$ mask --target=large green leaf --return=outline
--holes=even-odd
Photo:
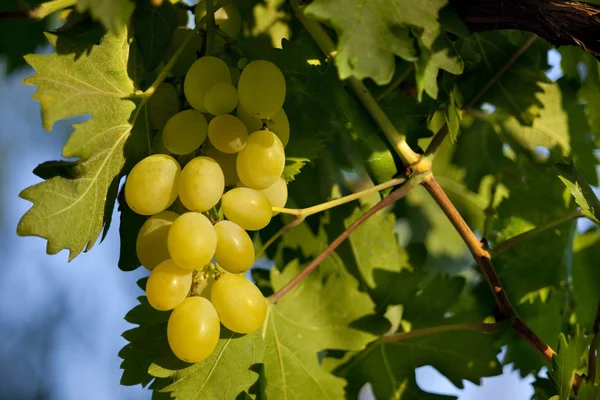
[[[345,271],[339,260],[320,267],[305,279],[271,308],[266,327],[265,341],[267,345],[264,363],[264,373],[267,384],[265,390],[267,398],[326,399],[338,399],[343,397],[344,381],[331,375],[320,367],[317,357],[317,352],[327,349],[352,350],[360,350],[377,337],[362,330],[352,324],[373,312],[373,304],[367,294],[359,292],[357,281]],[[277,291],[301,271],[300,263],[292,262],[280,273],[278,269],[273,269],[271,275],[273,287]],[[336,257],[333,253],[329,258]]]
[[[143,57],[144,65],[147,70],[154,70],[159,64],[163,58],[170,44],[174,31],[178,24],[177,13],[173,4],[169,1],[165,1],[160,7],[155,7],[149,2],[141,2],[137,7],[133,15],[133,26],[135,30],[135,37],[139,45],[139,48]]]
[[[71,260],[83,250],[89,250],[110,220],[114,201],[120,179],[132,165],[144,155],[149,153],[150,137],[142,107],[126,99],[134,90],[134,85],[128,74],[129,48],[127,31],[123,31],[119,35],[107,34],[99,46],[93,46],[88,54],[77,57],[73,54],[89,45],[72,39],[47,35],[54,47],[72,51],[58,54],[28,56],[27,61],[36,70],[36,74],[26,79],[24,83],[39,86],[33,98],[41,102],[43,126],[49,131],[57,120],[84,114],[91,115],[91,119],[75,126],[75,130],[63,149],[63,157],[74,157],[79,160],[71,165],[72,170],[68,179],[60,175],[56,175],[23,191],[20,196],[34,203],[32,207],[19,222],[18,231],[19,235],[38,236],[48,239],[47,252],[53,255],[63,249],[69,249]]]
[[[81,12],[89,11],[93,18],[100,21],[106,29],[119,32],[125,28],[129,22],[135,7],[135,4],[129,0],[78,0],[77,5],[77,10]]]

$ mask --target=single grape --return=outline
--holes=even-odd
[[[160,263],[170,258],[167,245],[167,238],[168,232],[173,222],[179,215],[171,211],[163,211],[153,216],[146,220],[140,229],[136,241],[136,254],[142,265],[147,269],[151,271]]]
[[[208,122],[201,112],[194,110],[186,110],[178,113],[168,120],[163,130],[163,141],[165,146],[171,153],[179,155],[187,154],[196,150],[206,140],[208,129]]]
[[[287,201],[288,195],[288,190],[286,182],[280,177],[276,180],[274,184],[265,189],[258,191],[263,194],[269,201],[273,207],[284,207]],[[277,212],[273,212],[273,216],[278,214]]]
[[[211,301],[215,308],[222,324],[228,329],[234,332],[241,333],[250,333],[261,327],[266,318],[267,306],[266,300],[258,288],[251,282],[242,275],[232,274],[224,274],[216,280],[212,288],[211,295]]]
[[[243,150],[238,153],[236,168],[239,178],[244,185],[250,188],[258,190],[265,189],[274,184],[277,179],[281,176],[285,165],[285,154],[282,143],[275,134],[269,131],[261,130],[253,133],[249,136],[246,145]]]
[[[242,20],[238,10],[233,4],[228,4],[214,12],[214,17],[216,25],[224,32],[226,33],[228,37],[234,40],[239,36],[242,26]],[[194,10],[196,26],[200,24],[201,20],[206,14],[206,1],[200,1],[196,6]]]
[[[237,154],[228,154],[221,152],[215,148],[213,147],[206,150],[206,155],[214,160],[218,163],[222,170],[224,175],[224,182],[225,186],[235,185],[239,180],[237,173],[236,166]]]
[[[209,300],[203,297],[188,297],[173,310],[169,318],[167,328],[167,337],[170,348],[177,357],[182,360],[191,363],[199,362],[207,358],[214,350],[219,339],[220,331],[219,318],[215,308]]]
[[[178,193],[178,181],[181,170],[181,168],[177,161],[171,156],[160,154],[156,154],[147,157],[140,161],[133,167],[128,176],[125,185],[125,199],[130,208],[135,212],[142,215],[150,215],[157,214],[170,206],[176,200]]]
[[[235,116],[227,114],[219,115],[212,119],[208,128],[208,136],[210,141],[215,148],[220,151],[229,154],[240,152],[245,146],[248,139],[248,133],[244,124]]]
[[[162,83],[153,95],[148,99],[147,106],[148,120],[151,126],[155,129],[162,129],[168,120],[173,116],[179,112],[179,99],[176,88],[171,83]]]
[[[202,37],[197,33],[186,27],[181,27],[175,28],[171,41],[163,59],[165,63],[168,63],[178,49],[182,46],[183,42],[189,38],[189,41],[182,51],[171,70],[171,72],[174,76],[181,77],[185,76],[190,67],[198,58],[198,53],[201,52],[203,45]]]
[[[185,96],[192,107],[201,112],[207,112],[204,102],[208,90],[218,83],[227,83],[231,84],[231,76],[227,64],[219,58],[211,56],[206,56],[197,60],[189,69],[185,77],[184,84],[184,90]]]
[[[192,282],[192,271],[180,267],[171,259],[167,259],[161,263],[151,272],[146,285],[146,294],[148,301],[153,308],[163,311],[171,310],[181,303],[188,296]]]
[[[232,84],[223,82],[215,85],[207,91],[204,102],[205,107],[210,114],[215,115],[228,114],[234,110],[238,102],[238,96],[236,88]]]
[[[164,143],[162,130],[155,135],[152,145],[152,150],[153,154],[162,154],[171,155],[171,154],[165,146]]]
[[[245,272],[251,268],[254,262],[255,257],[254,246],[250,237],[244,229],[234,222],[223,220],[214,226],[217,237],[217,246],[214,258],[221,267],[227,271],[233,273],[241,273]]]
[[[179,196],[182,203],[186,208],[192,211],[204,212],[215,206],[219,201],[224,191],[224,175],[218,163],[211,158],[202,156],[192,159],[183,169],[179,181]]]
[[[221,201],[221,205],[223,212],[227,219],[234,222],[239,225],[244,229],[252,231],[259,230],[267,226],[271,219],[272,215],[272,210],[270,202],[264,195],[257,191],[246,187],[233,188],[224,194]]]
[[[188,12],[185,8],[177,6],[176,5],[177,19],[178,23],[177,21],[178,26],[183,26],[183,27],[187,26],[189,17]]]
[[[239,104],[243,107],[250,116],[256,118],[269,118],[282,108],[285,99],[286,89],[284,76],[278,67],[274,64],[268,61],[262,60],[257,60],[250,63],[243,69],[239,80],[238,87]]]
[[[191,270],[200,269],[210,262],[216,250],[216,234],[213,226],[207,217],[202,214],[195,212],[189,212],[181,215],[173,222],[168,234],[168,248],[171,258],[181,267]]]
[[[285,149],[290,138],[290,127],[288,118],[283,108],[279,109],[273,116],[265,120],[267,129],[274,133],[281,141]],[[240,105],[236,111],[236,115],[246,126],[249,132],[254,132],[263,128],[263,120],[251,117]]]

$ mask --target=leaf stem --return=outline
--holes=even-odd
[[[407,332],[402,332],[383,336],[381,340],[385,343],[389,343],[406,340],[423,336],[446,332],[466,330],[475,331],[486,333],[498,333],[508,327],[507,321],[501,321],[503,322],[489,323],[459,323],[455,324],[438,326],[420,329]]]
[[[395,127],[383,111],[371,94],[366,86],[358,79],[354,77],[348,77],[347,82],[379,127],[400,158],[405,166],[411,166],[419,163],[422,157],[413,151],[407,143],[404,137]],[[289,3],[295,15],[317,44],[326,56],[335,57],[337,52],[334,43],[321,25],[316,21],[305,16],[299,0],[290,0]]]
[[[30,10],[29,13],[30,18],[38,20],[42,20],[49,15],[57,11],[77,5],[77,0],[53,0],[41,4],[36,8]]]
[[[346,196],[323,203],[310,207],[302,209],[291,209],[287,208],[273,207],[273,211],[287,214],[296,215],[298,218],[303,219],[309,216],[355,200],[373,193],[381,191],[394,186],[400,185],[407,180],[403,178],[397,178],[359,192],[354,193]]]
[[[278,301],[296,286],[336,249],[349,235],[372,216],[382,209],[392,204],[406,195],[423,180],[426,174],[420,174],[412,177],[402,185],[362,215],[341,234],[317,257],[295,277],[282,288],[269,297],[270,302],[274,303]]]
[[[511,56],[479,90],[469,101],[463,108],[463,112],[469,109],[480,99],[482,95],[486,93],[492,86],[515,62],[535,41],[538,37],[536,34],[532,34]],[[446,124],[434,137],[426,149],[425,154],[427,156],[434,154],[441,144],[449,132]]]
[[[462,238],[471,252],[473,257],[479,266],[491,290],[502,317],[508,319],[512,319],[512,328],[550,362],[555,352],[534,333],[524,322],[519,316],[507,296],[499,277],[496,272],[492,263],[490,254],[476,237],[438,183],[434,176],[430,174],[422,182],[423,185],[446,215],[456,230]]]
[[[580,210],[579,210],[568,215],[539,226],[515,236],[499,244],[492,249],[490,253],[494,257],[501,255],[514,246],[527,240],[537,235],[542,232],[549,230],[566,222],[568,222],[584,216]]]
[[[395,78],[380,94],[375,97],[378,102],[382,100],[393,92],[408,76],[414,69],[414,64],[411,63],[406,66],[402,73]]]

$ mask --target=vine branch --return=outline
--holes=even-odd
[[[361,225],[371,217],[381,210],[392,204],[406,195],[424,179],[424,175],[415,175],[402,185],[362,215],[334,240],[327,248],[296,276],[282,288],[269,297],[270,302],[274,303],[283,297],[297,285],[318,266],[353,232]]]
[[[448,325],[444,325],[420,329],[407,332],[401,332],[389,335],[382,336],[382,341],[385,343],[389,343],[411,339],[417,337],[446,332],[466,330],[475,331],[486,333],[497,333],[502,331],[508,326],[506,321],[491,323],[460,323]]]

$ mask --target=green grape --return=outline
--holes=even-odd
[[[163,142],[168,151],[174,154],[181,155],[190,153],[198,149],[205,140],[207,136],[208,128],[208,122],[201,112],[194,110],[185,110],[178,113],[168,120],[163,130]]]
[[[178,181],[181,170],[179,163],[171,156],[161,154],[157,154],[146,157],[135,165],[130,172],[125,183],[125,199],[130,208],[135,212],[142,215],[153,215],[165,210],[174,202],[178,195]]]
[[[274,184],[277,179],[281,176],[285,165],[285,153],[282,143],[274,133],[265,130],[261,130],[253,133],[249,136],[246,145],[243,150],[238,153],[236,168],[239,178],[244,185],[250,188],[258,190],[265,189]]]
[[[234,110],[238,101],[238,96],[236,88],[232,84],[223,82],[217,84],[210,88],[206,94],[204,102],[205,103],[205,107],[210,114],[215,115],[228,114]]]
[[[222,169],[224,176],[224,182],[225,186],[229,186],[234,185],[239,182],[236,167],[237,154],[228,154],[221,152],[215,148],[213,147],[206,150],[206,155],[210,157],[216,161]]]
[[[193,159],[182,170],[179,181],[179,197],[183,205],[189,210],[201,212],[207,211],[216,205],[223,194],[225,185],[223,173],[218,163],[214,160],[208,157],[201,156]]]
[[[239,59],[237,63],[237,69],[238,67],[241,71],[242,70],[247,66],[249,62],[248,58],[244,57],[243,57]]]
[[[232,80],[232,84],[236,87],[239,81],[239,78],[241,74],[241,70],[236,67],[229,67]]]
[[[188,12],[185,8],[177,6],[176,7],[177,19],[178,23],[177,21],[178,26],[187,26],[189,17]]]
[[[273,207],[284,207],[287,201],[288,195],[288,190],[286,182],[280,177],[276,181],[274,184],[267,188],[259,191],[261,193],[267,198]],[[273,212],[273,216],[278,214],[277,212]]]
[[[173,153],[170,153],[166,147],[165,147],[163,139],[163,133],[161,129],[155,136],[153,140],[152,146],[152,150],[153,154],[163,154],[170,155]]]
[[[243,123],[235,116],[227,114],[219,115],[212,119],[208,127],[208,136],[211,143],[216,149],[224,153],[231,154],[240,152],[245,146],[248,139],[248,134],[247,129]]]
[[[212,288],[211,295],[211,301],[215,308],[222,324],[228,329],[234,332],[241,333],[250,333],[256,330],[262,326],[265,320],[267,311],[267,305],[266,300],[258,288],[251,282],[242,275],[230,274],[224,274],[216,280]]]
[[[216,250],[216,234],[213,226],[209,219],[202,214],[195,212],[187,212],[178,217],[173,223],[169,231],[167,240],[169,253],[171,257],[180,267],[192,270],[196,269],[200,269],[210,262]]]
[[[210,56],[206,56],[197,60],[190,68],[185,77],[184,84],[184,93],[186,98],[192,107],[201,112],[207,112],[204,103],[205,97],[209,89],[219,83],[227,83],[231,84],[231,77],[228,66],[219,58]]]
[[[239,103],[250,116],[256,118],[269,118],[282,108],[285,99],[286,89],[284,76],[278,67],[274,64],[268,61],[262,60],[257,60],[248,64],[242,71],[238,85],[238,89]]]
[[[223,220],[214,226],[217,237],[217,246],[214,258],[221,267],[227,271],[233,273],[241,273],[245,272],[251,268],[254,262],[255,257],[254,246],[250,237],[244,229],[234,222]]]
[[[142,265],[147,269],[151,271],[160,263],[170,258],[167,245],[167,238],[168,232],[173,222],[179,215],[171,211],[163,211],[151,217],[144,222],[137,236],[136,243],[136,254]]]
[[[266,125],[269,130],[279,137],[285,149],[289,140],[290,134],[290,127],[288,118],[283,108],[282,108],[266,121]],[[251,117],[242,107],[237,107],[236,115],[246,126],[249,132],[254,132],[263,128],[263,120]]]
[[[219,318],[215,308],[209,300],[203,297],[188,297],[173,310],[169,318],[167,328],[167,337],[169,345],[174,354],[180,359],[186,362],[193,363],[199,362],[207,358],[214,350],[219,339],[220,331]]]
[[[171,72],[174,76],[181,77],[185,76],[187,72],[192,65],[198,58],[198,53],[201,52],[203,45],[202,37],[197,33],[186,27],[177,27],[173,33],[172,39],[163,59],[165,63],[168,63],[178,49],[182,46],[183,42],[189,38],[191,38],[182,51],[171,70]]]
[[[179,99],[176,88],[171,83],[162,83],[153,95],[148,99],[147,108],[148,120],[151,126],[155,129],[162,129],[168,120],[173,116],[179,112]]]
[[[234,40],[239,36],[242,26],[242,20],[238,10],[233,4],[228,4],[214,12],[214,17],[216,25],[224,32],[226,33],[228,37]],[[196,6],[194,10],[196,26],[200,24],[201,20],[206,14],[206,1],[200,1]]]
[[[161,263],[151,272],[146,285],[146,294],[148,301],[153,308],[163,311],[171,310],[181,303],[188,296],[192,282],[192,271],[180,267],[171,259],[167,259]]]
[[[272,215],[272,209],[269,200],[261,193],[255,190],[245,187],[231,189],[223,195],[221,205],[223,212],[227,219],[234,222],[239,225],[244,229],[252,231],[259,230],[267,226],[271,219]]]

